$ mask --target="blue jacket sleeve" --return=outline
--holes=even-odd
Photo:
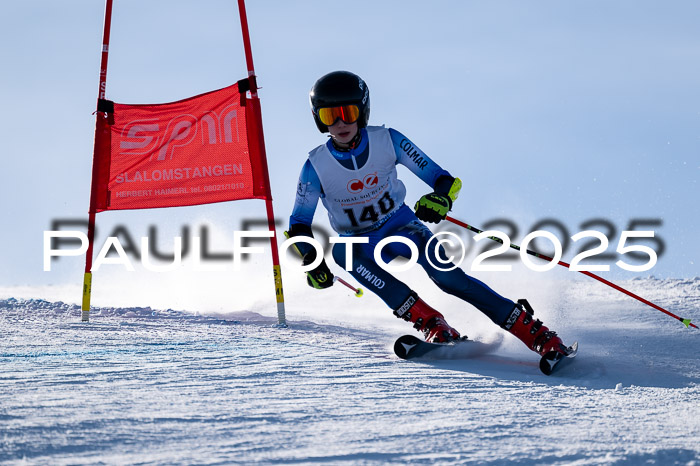
[[[432,188],[436,190],[436,183],[441,176],[446,176],[451,177],[448,171],[444,170],[404,135],[393,128],[389,128],[389,131],[397,158],[397,162],[405,166],[412,172]]]
[[[302,168],[297,187],[296,199],[289,222],[290,227],[294,224],[301,224],[310,226],[313,220],[314,215],[319,199],[322,195],[322,190],[320,180],[315,170],[308,159]]]

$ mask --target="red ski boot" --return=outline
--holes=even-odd
[[[427,342],[443,343],[452,341],[460,338],[460,334],[446,322],[443,315],[434,309],[413,293],[400,308],[393,312],[398,317],[413,323],[415,328],[423,333]]]
[[[539,319],[535,320],[533,316],[534,312],[526,299],[520,299],[503,327],[514,335],[532,350],[543,356],[552,350],[564,354],[569,354],[568,349],[554,331],[550,331]]]

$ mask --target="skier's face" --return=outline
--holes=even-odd
[[[335,142],[337,144],[341,147],[348,146],[357,133],[358,129],[357,122],[349,124],[344,122],[342,119],[338,119],[334,124],[328,127],[331,136]]]

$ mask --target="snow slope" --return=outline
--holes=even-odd
[[[576,361],[549,378],[538,372],[536,357],[510,336],[493,327],[475,327],[470,335],[488,343],[493,351],[467,359],[404,361],[395,358],[390,348],[396,336],[413,331],[406,323],[371,330],[357,323],[291,319],[289,329],[276,329],[274,318],[252,312],[211,315],[137,307],[96,309],[89,324],[80,323],[78,306],[38,299],[0,299],[0,461],[9,464],[250,464],[307,463],[356,464],[700,464],[700,334],[652,309],[589,281],[573,281],[553,299],[548,310],[534,309],[568,341],[576,339],[581,343]],[[645,279],[623,282],[626,287],[677,314],[700,321],[700,279]]]

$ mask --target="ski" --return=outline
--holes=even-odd
[[[440,349],[450,351],[463,343],[480,344],[471,340],[459,340],[448,343],[432,343],[424,341],[417,337],[412,335],[403,335],[396,340],[394,346],[394,351],[397,356],[402,359],[408,360],[420,358],[428,355],[435,356],[439,359],[446,356],[449,358],[448,353],[439,351]],[[568,348],[566,354],[554,351],[549,352],[540,358],[539,368],[544,375],[550,375],[556,370],[576,356],[578,349],[578,342],[576,342]]]
[[[403,335],[396,340],[394,346],[394,351],[397,356],[402,359],[413,359],[423,357],[425,355],[441,348],[452,347],[464,342],[470,342],[466,339],[454,341],[449,343],[432,343],[424,341],[417,337],[412,335]]]
[[[550,375],[566,361],[569,361],[576,356],[578,348],[578,342],[574,342],[571,346],[567,348],[567,353],[565,354],[555,351],[551,351],[542,356],[539,367],[543,374]]]

